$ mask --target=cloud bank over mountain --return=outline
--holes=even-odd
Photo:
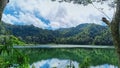
[[[29,25],[33,24],[34,26],[39,27],[45,29],[54,29],[63,28],[74,27],[82,23],[92,23],[103,24],[102,20],[101,22],[101,17],[106,16],[100,12],[96,9],[91,4],[87,6],[80,5],[69,3],[65,3],[53,2],[50,0],[10,0],[10,1],[6,7],[4,11],[2,20],[7,23],[22,25]],[[107,4],[109,3],[106,3],[102,5],[99,3],[94,3],[96,7],[102,9],[102,11],[106,13],[111,19],[114,12],[114,9],[111,9]],[[103,6],[104,8],[104,9],[102,8]]]

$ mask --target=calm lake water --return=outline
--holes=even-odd
[[[20,50],[24,53],[25,53],[29,56],[31,67],[29,68],[70,68],[70,66],[74,66],[74,68],[79,68],[79,64],[80,64],[84,63],[82,62],[88,59],[92,59],[90,60],[91,62],[88,61],[87,63],[89,64],[90,63],[94,65],[96,65],[98,66],[92,66],[92,65],[88,68],[117,68],[116,66],[108,64],[106,63],[116,64],[117,62],[116,55],[114,49],[114,47],[112,46],[98,46],[82,45],[58,45],[60,46],[56,45],[52,46],[48,45],[38,45],[34,46],[16,46],[13,48],[18,48]],[[102,64],[103,62],[103,65],[97,65],[98,64]],[[73,60],[75,61],[72,61]],[[107,64],[104,64],[105,63]]]
[[[66,59],[58,59],[54,58],[52,59],[44,60],[36,62],[33,63],[30,68],[34,67],[37,68],[67,68],[69,65],[69,68],[70,68],[70,64],[72,68],[73,65],[74,67],[75,68],[79,68],[79,63],[78,62]],[[94,66],[90,66],[90,68],[119,68],[116,66],[107,64],[103,64],[103,65]]]

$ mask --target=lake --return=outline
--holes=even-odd
[[[112,68],[116,66],[117,66],[117,62],[118,62],[117,56],[115,52],[115,49],[112,47],[107,48],[107,46],[93,46],[95,47],[89,46],[83,46],[85,45],[80,46],[76,46],[72,45],[68,46],[52,46],[45,45],[40,46],[36,46],[38,47],[32,46],[23,46],[17,47],[19,46],[13,47],[18,49],[16,50],[20,50],[20,52],[26,54],[30,60],[29,62],[31,66],[33,63],[33,67],[35,64],[36,68],[42,66],[41,68],[45,68],[45,66],[48,66],[48,68],[51,66],[60,65],[62,66],[61,62],[62,64],[63,62],[65,67],[70,61],[71,60],[75,67],[76,68],[80,68],[77,66],[90,66],[92,68],[108,68],[106,67],[110,68],[110,67]],[[53,65],[50,64],[50,63],[54,64],[52,63],[57,62]],[[66,65],[65,63],[66,61]]]

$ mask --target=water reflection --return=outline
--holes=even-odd
[[[31,68],[79,68],[79,63],[75,61],[64,59],[59,60],[61,59],[57,59],[53,58],[53,59],[44,60],[33,63],[30,67]],[[119,68],[117,66],[105,64],[104,65],[92,66],[88,67],[91,68]]]
[[[67,67],[80,68],[78,67],[79,63],[78,62],[64,59],[60,60],[61,59],[49,59],[47,60],[38,61],[38,62],[32,64],[31,67],[32,68],[32,67],[39,68],[67,68]]]
[[[90,68],[119,68],[117,66],[106,64],[102,65],[94,66],[90,66]]]

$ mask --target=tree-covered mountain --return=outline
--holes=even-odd
[[[32,25],[14,25],[6,24],[6,28],[14,35],[18,37],[22,40],[23,40],[27,43],[42,44],[47,44],[51,43],[60,44],[79,44],[86,45],[84,44],[88,45],[86,44],[90,45],[88,44],[101,45],[112,45],[113,43],[112,44],[112,39],[110,34],[110,30],[105,26],[103,26],[95,24],[81,24],[75,27],[69,28],[63,28],[56,30],[51,30],[43,29],[36,27],[35,27]]]
[[[6,28],[5,30],[4,23],[0,21],[0,35],[1,35],[5,34]]]
[[[112,40],[109,29],[105,26],[98,25],[94,24],[82,24],[80,25],[79,25],[76,27],[70,29],[70,32],[69,29],[65,31],[66,30],[59,32],[62,33],[66,33],[63,35],[65,36],[61,38],[57,38],[59,39],[58,42],[59,43],[66,43],[71,44],[72,41],[72,44],[89,44],[104,45],[111,45],[112,44]]]

